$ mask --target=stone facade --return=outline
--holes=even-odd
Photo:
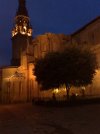
[[[59,51],[63,51],[65,49],[66,45],[65,42],[66,44],[67,36],[63,34],[61,34],[47,33],[46,34],[37,36],[33,41],[34,51],[34,58],[39,58],[44,57],[46,53]]]
[[[20,62],[20,66],[14,66],[2,67],[1,70],[1,76],[0,78],[2,79],[1,82],[1,99],[3,103],[8,103],[21,102],[32,101],[33,98],[48,98],[52,97],[53,90],[45,91],[40,91],[39,85],[38,84],[35,79],[35,76],[33,75],[34,71],[33,72],[34,66],[34,60],[42,57],[45,56],[46,53],[51,52],[59,51],[63,51],[65,47],[64,40],[66,36],[62,34],[58,34],[46,33],[46,34],[38,36],[32,41],[32,44],[29,44],[29,41],[26,48],[21,54],[21,58],[20,56],[21,61]],[[64,89],[57,95],[60,97],[62,96],[60,95],[65,95],[65,89]],[[57,89],[53,92],[57,92],[58,94],[58,89]],[[49,36],[49,41],[48,39]]]
[[[100,17],[98,17],[86,25],[82,28],[77,31],[71,35],[71,42],[72,44],[75,43],[82,46],[90,47],[91,50],[96,54],[97,58],[98,65],[99,67],[93,81],[93,84],[88,87],[90,88],[87,88],[86,92],[88,93],[86,94],[93,95],[100,95]]]

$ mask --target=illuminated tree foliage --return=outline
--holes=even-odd
[[[36,79],[40,85],[41,85],[42,89],[46,90],[55,88],[59,88],[60,86],[64,84],[66,85],[67,97],[69,97],[69,93],[71,85],[72,86],[85,86],[92,83],[93,78],[96,72],[97,66],[96,57],[94,53],[93,53],[88,49],[83,49],[79,47],[73,46],[70,47],[68,46],[65,51],[60,53],[56,52],[51,53],[47,54],[44,58],[37,60],[35,64],[34,74],[36,77]]]

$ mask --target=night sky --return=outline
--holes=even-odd
[[[34,32],[33,36],[37,36],[35,35],[46,33],[46,32],[61,33],[69,34],[74,32],[89,22],[95,18],[100,15],[100,0],[26,0],[28,12],[31,19],[31,23],[33,27],[34,31]],[[11,30],[13,26],[13,22],[16,11],[18,7],[18,0],[0,0],[0,65],[8,65],[10,64],[11,54]]]

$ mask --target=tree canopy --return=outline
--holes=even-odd
[[[35,64],[34,74],[36,77],[37,82],[41,85],[42,89],[46,90],[47,89],[59,88],[59,87],[64,84],[67,86],[65,87],[74,86],[84,86],[92,83],[93,78],[96,72],[97,67],[97,63],[95,54],[88,49],[84,49],[79,47],[73,46],[68,46],[65,51],[61,52],[55,52],[49,53],[43,58],[37,60]]]

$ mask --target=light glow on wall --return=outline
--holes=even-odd
[[[53,90],[53,93],[58,94],[56,93],[60,93],[59,92],[58,88],[57,88]]]

